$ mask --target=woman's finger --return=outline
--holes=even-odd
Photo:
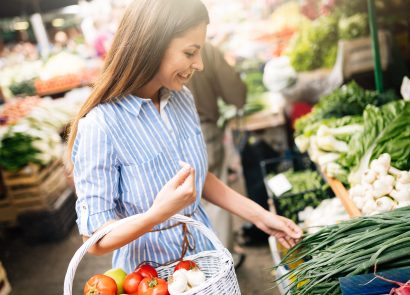
[[[177,173],[172,179],[171,182],[175,188],[183,184],[187,179],[190,175],[191,171],[191,167],[188,165],[184,165]]]
[[[286,249],[290,249],[291,247],[287,240],[283,237],[279,237],[281,238],[278,238],[278,240]]]
[[[303,232],[302,231],[292,220],[282,217],[281,218],[283,222],[284,226],[282,229],[287,235],[294,239],[299,239],[302,235]]]
[[[181,188],[185,190],[186,189],[195,189],[195,169],[191,167],[190,166],[188,173],[188,174],[184,182],[181,186]]]

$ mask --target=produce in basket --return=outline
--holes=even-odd
[[[117,293],[117,286],[115,280],[110,277],[106,275],[98,274],[90,278],[87,282],[84,287],[84,295],[116,295]]]
[[[166,281],[162,279],[155,277],[153,278],[144,278],[141,282],[138,288],[138,295],[167,295],[169,294],[168,289],[168,285]]]
[[[180,269],[190,270],[197,267],[197,265],[194,261],[190,260],[182,260],[176,265],[174,271],[176,271]]]
[[[139,274],[135,272],[133,272],[129,274],[125,278],[123,286],[124,290],[127,294],[133,294],[138,292],[138,289],[140,284],[143,279],[143,277]]]
[[[134,272],[138,273],[139,274],[144,278],[151,277],[158,277],[158,274],[155,268],[148,264],[142,263],[144,264],[141,264],[136,268]]]
[[[228,251],[218,239],[211,229],[204,225],[200,222],[179,214],[171,217],[171,220],[187,224],[196,228],[211,242],[216,250],[203,251],[194,255],[186,256],[187,260],[195,261],[196,264],[201,266],[202,271],[206,274],[207,280],[200,285],[187,292],[191,294],[193,293],[198,295],[221,294],[240,295],[239,285],[235,273],[234,264],[231,256]],[[67,271],[64,282],[64,295],[73,295],[72,289],[75,273],[82,258],[86,255],[87,251],[105,235],[125,223],[129,220],[135,218],[133,215],[122,220],[120,220],[105,227],[95,233],[77,250],[70,262]],[[173,263],[159,267],[156,270],[161,278],[168,278],[172,273],[177,263]],[[153,291],[154,288],[148,288],[148,291]],[[138,291],[138,295],[145,294]],[[151,281],[158,283],[163,281]],[[107,277],[111,280],[115,283],[111,278]],[[130,295],[137,295],[131,293]]]
[[[180,294],[188,290],[189,289],[188,282],[186,275],[187,270],[185,269],[179,269],[174,272],[168,279],[168,290],[171,295],[175,295]]]
[[[117,295],[120,294],[124,293],[123,285],[127,274],[123,269],[119,268],[114,268],[116,269],[111,269],[105,272],[104,275],[111,277],[116,282],[117,288]]]
[[[205,275],[199,268],[195,262],[191,260],[183,260],[176,265],[174,269],[174,273],[168,278],[168,289],[171,295],[175,295],[180,294],[190,289],[190,288],[198,286],[203,283],[206,279]]]

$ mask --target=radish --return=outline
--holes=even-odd
[[[387,282],[388,282],[399,285],[401,287],[397,288],[392,288],[390,291],[389,295],[410,295],[410,279],[407,283],[403,283],[387,279],[376,274],[374,274],[376,277]]]

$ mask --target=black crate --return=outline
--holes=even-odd
[[[19,215],[18,222],[23,231],[23,236],[26,242],[31,243],[57,241],[62,239],[67,236],[67,235],[74,225],[76,218],[75,204],[76,200],[76,196],[71,188],[67,188],[54,204],[53,208],[49,210],[28,211]]]
[[[330,189],[321,176],[313,162],[311,162],[308,156],[300,155],[291,155],[287,156],[265,160],[260,163],[261,168],[264,179],[265,187],[269,197],[272,198],[273,204],[277,213],[293,220],[299,223],[298,212],[303,210],[306,206],[317,206],[319,201],[333,197],[333,195]],[[269,175],[274,176],[288,171],[292,170],[296,172],[309,171],[313,171],[318,173],[318,177],[320,177],[320,185],[312,189],[295,193],[287,192],[279,197],[274,195],[274,194],[269,188],[267,184]]]

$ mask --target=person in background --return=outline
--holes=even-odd
[[[206,42],[201,54],[204,66],[203,71],[196,72],[186,86],[191,90],[194,97],[207,149],[208,161],[208,171],[212,173],[226,183],[226,175],[227,171],[223,171],[224,167],[227,170],[224,159],[224,129],[216,124],[220,116],[217,102],[220,98],[227,104],[233,105],[239,109],[243,107],[246,101],[246,86],[240,78],[239,75],[231,65],[226,61],[222,52],[210,43]],[[217,206],[203,200],[203,204],[212,224],[218,225],[215,229],[218,236],[223,244],[233,253],[233,238],[232,217],[230,213]],[[236,265],[239,267],[244,258],[243,254],[233,255]]]
[[[106,58],[103,71],[92,92],[73,121],[68,142],[68,153],[72,164],[77,197],[76,209],[78,217],[77,222],[84,241],[99,229],[122,218],[134,216],[129,220],[109,233],[90,249],[91,254],[100,255],[113,251],[113,268],[119,267],[130,273],[140,262],[149,261],[165,264],[202,251],[213,249],[211,243],[195,228],[191,228],[168,219],[177,213],[185,214],[211,228],[208,217],[200,201],[202,197],[208,201],[254,223],[267,233],[275,236],[287,247],[293,246],[301,235],[301,229],[290,220],[272,213],[228,187],[213,174],[208,172],[206,150],[193,97],[190,91],[184,86],[195,72],[203,69],[201,51],[204,46],[209,15],[201,0],[134,0],[127,9]]]

